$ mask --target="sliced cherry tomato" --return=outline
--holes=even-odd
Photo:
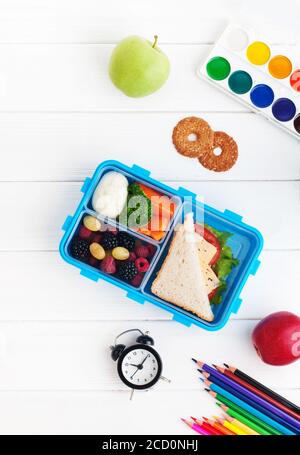
[[[203,236],[205,240],[213,245],[217,250],[215,254],[215,255],[210,262],[211,267],[213,265],[219,260],[221,252],[221,247],[219,242],[216,236],[210,231],[206,228],[201,225],[197,224],[195,224],[195,228],[196,232]]]
[[[218,288],[217,288],[212,291],[211,292],[208,296],[208,299],[211,301],[215,296],[218,290]]]

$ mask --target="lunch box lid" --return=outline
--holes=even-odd
[[[108,160],[101,163],[96,169],[92,177],[88,177],[85,179],[81,189],[83,196],[74,214],[67,216],[62,227],[64,234],[60,244],[59,250],[61,255],[64,260],[80,269],[80,274],[96,282],[101,278],[123,289],[127,292],[127,297],[139,303],[149,302],[167,311],[172,314],[174,320],[186,326],[196,325],[210,331],[215,331],[221,329],[226,323],[232,313],[237,313],[241,305],[242,301],[240,295],[243,288],[250,275],[255,275],[260,265],[259,256],[263,247],[263,238],[260,232],[255,228],[243,222],[241,216],[229,210],[222,212],[197,200],[198,195],[181,186],[177,190],[152,178],[149,171],[135,164],[131,168],[118,161],[112,160]],[[244,268],[243,275],[238,284],[232,291],[232,297],[229,303],[225,305],[222,311],[218,310],[218,317],[217,321],[208,322],[182,311],[181,309],[170,305],[162,300],[158,300],[148,294],[147,295],[140,290],[136,290],[125,282],[117,281],[111,275],[98,273],[85,263],[77,261],[66,252],[66,246],[77,222],[88,203],[99,181],[99,177],[106,168],[116,168],[121,171],[141,180],[147,184],[155,186],[160,192],[164,192],[179,198],[183,204],[184,200],[188,198],[194,206],[201,206],[203,210],[212,215],[218,217],[220,224],[224,219],[224,222],[229,222],[238,229],[244,230],[251,239],[251,258]]]

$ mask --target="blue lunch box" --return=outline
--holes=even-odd
[[[197,195],[181,187],[176,190],[150,177],[150,172],[136,165],[131,168],[117,161],[109,160],[99,165],[92,178],[86,178],[81,189],[83,196],[75,213],[67,217],[62,228],[65,232],[60,244],[60,254],[64,260],[80,269],[80,274],[96,282],[101,278],[125,290],[128,298],[140,303],[150,302],[172,314],[174,320],[188,326],[194,324],[207,330],[212,331],[221,329],[227,322],[231,313],[237,313],[242,302],[240,294],[249,276],[255,274],[260,264],[258,258],[263,246],[263,238],[258,230],[242,222],[242,217],[228,210],[223,213],[205,204],[197,199]],[[223,295],[222,303],[218,305],[213,305],[214,320],[210,322],[205,321],[197,316],[154,295],[151,291],[151,285],[159,270],[168,252],[169,246],[174,234],[174,229],[178,223],[182,223],[185,213],[193,210],[195,222],[203,223],[220,231],[230,232],[232,235],[226,243],[232,248],[233,254],[239,261],[238,266],[234,268],[226,280],[227,288]],[[175,202],[176,208],[165,237],[158,241],[121,225],[117,221],[104,218],[95,213],[91,204],[93,194],[101,178],[109,171],[115,171],[124,174],[129,182],[137,181],[155,189],[161,194],[171,197]],[[131,236],[147,244],[152,244],[154,255],[149,269],[146,273],[140,286],[136,287],[114,276],[106,273],[97,268],[73,258],[70,252],[71,241],[78,231],[82,219],[87,214],[92,215],[109,225],[129,232]]]

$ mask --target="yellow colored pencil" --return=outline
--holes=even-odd
[[[247,435],[247,433],[243,430],[238,427],[227,420],[223,418],[216,417],[214,416],[215,419],[224,426],[228,429],[234,433],[238,435]]]
[[[260,434],[243,423],[236,419],[229,416],[226,416],[226,419],[232,424],[244,431],[249,435],[258,435]]]

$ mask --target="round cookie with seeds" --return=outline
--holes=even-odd
[[[238,148],[237,144],[233,138],[223,132],[215,132],[214,137],[213,146],[205,151],[198,159],[202,166],[210,170],[217,172],[223,172],[228,170],[232,168],[236,162],[238,157]],[[221,150],[221,154],[216,154],[215,150],[219,148]]]
[[[173,131],[172,139],[177,152],[188,157],[195,158],[200,156],[213,146],[214,136],[214,132],[206,121],[197,117],[187,117],[178,122]]]

